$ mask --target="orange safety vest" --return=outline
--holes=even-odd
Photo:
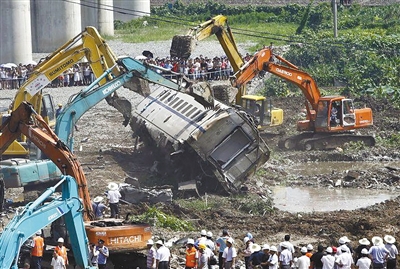
[[[58,246],[56,246],[54,251],[58,253],[57,254],[62,257],[63,257],[64,261],[65,261],[65,265],[68,265],[68,263],[67,250],[65,246],[62,246],[61,248]]]
[[[33,239],[34,243],[34,247],[32,249],[31,255],[37,257],[42,257],[43,255],[44,239],[42,237],[38,236],[37,236]]]
[[[186,250],[186,267],[188,267],[192,268],[196,267],[196,255],[197,251],[195,247],[191,247],[190,250],[188,247]]]

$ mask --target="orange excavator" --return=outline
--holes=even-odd
[[[294,84],[300,88],[306,99],[306,119],[298,121],[297,126],[297,130],[303,133],[294,136],[283,138],[279,143],[280,147],[286,149],[300,149],[304,150],[321,149],[333,149],[349,142],[362,142],[368,146],[375,146],[375,140],[373,136],[355,134],[355,129],[366,128],[373,125],[373,119],[372,110],[368,108],[355,109],[353,105],[353,100],[342,96],[322,96],[316,83],[310,75],[280,56],[273,53],[272,49],[266,48],[256,53],[251,60],[241,67],[241,73],[232,83],[237,87],[241,87],[247,83],[261,71],[269,72]],[[277,60],[281,61],[278,65]]]
[[[132,223],[121,219],[106,219],[99,221],[94,221],[94,214],[92,208],[92,204],[88,190],[87,181],[81,165],[74,154],[69,149],[56,135],[40,115],[36,113],[31,104],[23,101],[18,108],[13,111],[11,115],[0,127],[0,154],[2,154],[15,139],[22,134],[32,141],[39,149],[51,159],[64,174],[74,177],[78,185],[78,193],[83,205],[83,215],[85,222],[85,229],[90,242],[97,243],[98,239],[103,239],[107,245],[110,251],[115,253],[122,252],[129,252],[146,248],[146,241],[151,238],[151,227],[147,224]]]

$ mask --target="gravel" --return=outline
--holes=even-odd
[[[163,58],[169,56],[170,52],[171,40],[165,41],[150,42],[140,43],[127,43],[117,40],[111,40],[106,42],[114,53],[118,56],[126,56],[135,57],[143,54],[141,53],[145,50],[151,51],[155,57],[159,57]],[[209,57],[221,56],[225,55],[224,51],[218,41],[207,41],[203,40],[198,42],[192,53],[191,57],[197,57],[203,55]],[[254,45],[252,42],[237,44],[239,52],[245,55],[249,47]],[[50,53],[33,53],[33,60],[38,61],[46,56]]]

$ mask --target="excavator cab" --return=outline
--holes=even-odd
[[[254,116],[258,123],[258,129],[263,130],[269,126],[274,126],[281,125],[283,121],[283,109],[274,108],[271,103],[267,104],[267,100],[264,96],[250,95],[243,95],[241,99],[243,100],[241,105],[245,110],[247,112]]]
[[[315,125],[316,129],[322,131],[337,130],[342,131],[344,127],[354,126],[356,121],[355,111],[352,99],[345,99],[341,97],[334,98],[330,97],[321,97],[318,103],[318,107],[316,115]]]

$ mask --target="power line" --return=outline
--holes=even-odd
[[[140,11],[123,7],[119,7],[114,5],[100,4],[97,2],[86,0],[82,0],[78,3],[71,0],[62,0],[62,1],[83,6],[100,10],[106,10],[115,12],[121,14],[125,15],[140,16],[148,16],[148,20],[158,21],[189,27],[187,28],[198,26],[189,20],[181,18],[174,16],[163,15],[164,18],[155,17],[151,17],[151,12]],[[304,37],[302,37],[291,35],[286,35],[267,32],[264,32],[246,29],[236,28],[231,27],[232,33],[236,34],[255,38],[272,40],[285,42],[290,43],[300,43],[306,46],[310,46],[318,44],[318,46],[321,46],[321,43],[317,43],[320,41],[310,40],[304,40]],[[363,51],[376,52],[376,50],[363,47],[359,45],[341,42],[342,41],[333,41],[327,42],[325,41],[323,45],[325,46],[343,48],[348,48],[354,50]],[[386,52],[394,52],[397,50],[393,49],[386,49]]]

